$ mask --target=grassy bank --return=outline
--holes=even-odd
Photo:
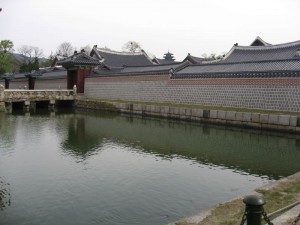
[[[274,185],[256,190],[256,192],[263,195],[266,201],[264,208],[268,215],[272,215],[271,219],[279,215],[284,212],[280,210],[287,206],[300,200],[300,172],[290,177],[284,179],[278,182]],[[235,225],[240,224],[242,216],[244,212],[245,206],[241,198],[222,204],[220,204],[212,210],[210,215],[205,218],[205,219],[198,223],[190,223],[183,221],[175,223],[177,225]],[[279,212],[274,214],[273,213],[279,210]]]

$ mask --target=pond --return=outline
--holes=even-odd
[[[0,224],[11,225],[55,225],[59,224],[70,225],[151,225],[162,225],[203,211],[219,203],[244,194],[268,183],[299,171],[300,141],[295,135],[248,130],[194,123],[102,113],[78,112],[63,112],[47,113],[0,115]]]

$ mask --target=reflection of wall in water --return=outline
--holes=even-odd
[[[1,178],[0,176],[0,210],[3,210],[11,204],[11,201],[9,188],[9,184],[5,183]]]
[[[300,149],[295,135],[288,135],[277,133],[269,133],[261,131],[250,130],[231,128],[220,126],[202,125],[175,121],[171,121],[156,119],[143,119],[135,117],[120,116],[113,119],[101,117],[86,117],[85,124],[85,128],[91,133],[96,133],[101,137],[109,138],[132,145],[141,146],[144,151],[156,153],[168,157],[172,157],[172,155],[178,155],[199,161],[202,163],[220,165],[256,174],[265,175],[277,178],[280,176],[286,176],[299,171],[300,167],[298,160],[300,156]]]
[[[97,146],[101,143],[101,137],[100,140],[97,134],[98,133],[93,133],[88,131],[86,128],[85,118],[83,117],[79,117],[73,116],[75,117],[70,118],[68,122],[68,132],[66,140],[62,143],[62,148],[72,154],[74,154],[78,156],[85,156],[89,155],[89,153],[93,152]]]
[[[16,135],[16,122],[15,118],[9,116],[9,115],[0,112],[0,134],[1,142],[5,144],[5,146],[2,146],[4,151],[8,150],[9,148],[13,146]]]

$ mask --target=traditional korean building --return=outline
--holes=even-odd
[[[234,107],[253,108],[288,111],[300,111],[300,41],[293,42],[275,45],[265,44],[258,44],[256,38],[255,45],[247,46],[239,46],[235,44],[222,60],[217,60],[197,65],[191,65],[180,70],[172,74],[171,79],[177,84],[187,83],[197,85],[199,89],[198,94],[200,104],[208,105]]]
[[[83,50],[79,53],[75,52],[72,56],[66,58],[58,62],[58,64],[63,66],[63,67],[67,69],[67,89],[73,89],[74,85],[76,85],[78,94],[79,93],[84,93],[84,84],[85,76],[89,75],[95,67],[103,65],[102,64],[99,60],[87,55]]]
[[[249,45],[252,46],[270,46],[271,44],[266,42],[258,36],[257,36],[254,41]]]
[[[280,44],[269,44],[258,37],[248,46],[240,46],[236,43],[221,60],[206,61],[194,56],[188,55],[183,62],[160,63],[152,61],[144,52],[138,53],[126,53],[100,49],[95,45],[90,56],[83,52],[77,53],[58,62],[64,67],[56,67],[44,72],[40,71],[36,74],[24,74],[15,76],[15,86],[24,86],[23,82],[31,88],[29,79],[34,80],[35,88],[59,87],[72,89],[75,84],[80,93],[87,97],[120,100],[151,102],[166,102],[171,103],[240,108],[248,108],[300,112],[300,41]]]
[[[101,68],[112,69],[119,69],[124,67],[125,66],[144,66],[153,65],[152,59],[148,56],[144,50],[140,52],[120,52],[99,48],[95,45],[92,50],[90,54],[90,56],[94,58],[99,60],[102,64],[104,66]]]
[[[168,52],[164,54],[163,59],[157,58],[155,57],[151,60],[156,64],[167,64],[178,63],[175,60],[174,55],[172,52],[171,54],[168,50]]]
[[[203,62],[204,60],[205,62],[205,58],[198,57],[192,56],[189,52],[187,56],[183,61],[188,61],[192,64],[202,64]]]

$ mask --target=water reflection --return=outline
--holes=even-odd
[[[6,207],[10,206],[11,202],[11,200],[9,188],[9,184],[4,182],[0,176],[0,210],[4,210]]]
[[[13,125],[6,115],[7,114],[1,113],[0,114],[0,140],[1,138],[0,146],[1,148],[1,143],[6,151],[7,150],[11,147],[14,142],[15,138],[15,129],[12,127]]]
[[[84,158],[92,154],[101,143],[101,138],[98,138],[97,134],[90,133],[86,128],[85,118],[83,117],[77,117],[77,116],[69,119],[68,124],[68,132],[66,140],[62,143],[62,148],[66,151],[77,156],[83,157]]]
[[[92,224],[136,224],[165,224],[200,211],[266,184],[270,179],[291,174],[299,170],[299,141],[295,135],[287,135],[226,128],[221,126],[212,126],[173,121],[98,113],[71,113],[67,114],[56,112],[55,115],[32,114],[23,116],[7,114],[5,119],[0,116],[0,132],[10,129],[4,134],[5,140],[0,137],[0,174],[1,208],[6,210],[0,213],[0,223],[9,225],[42,224],[48,225],[57,224],[71,225]],[[7,140],[11,141],[11,151],[7,154]],[[10,192],[13,197],[13,204],[10,204]]]
[[[277,179],[280,177],[289,175],[300,170],[298,159],[300,157],[299,142],[295,135],[288,135],[284,134],[250,130],[237,129],[219,126],[203,125],[188,123],[181,123],[177,121],[172,121],[124,116],[113,117],[106,114],[100,116],[93,114],[79,115],[69,120],[69,131],[67,139],[63,143],[63,147],[74,154],[83,156],[88,155],[99,148],[103,139],[108,139],[115,142],[125,144],[149,153],[155,154],[165,158],[179,157],[197,161],[203,164],[209,164],[223,166],[245,172]]]

